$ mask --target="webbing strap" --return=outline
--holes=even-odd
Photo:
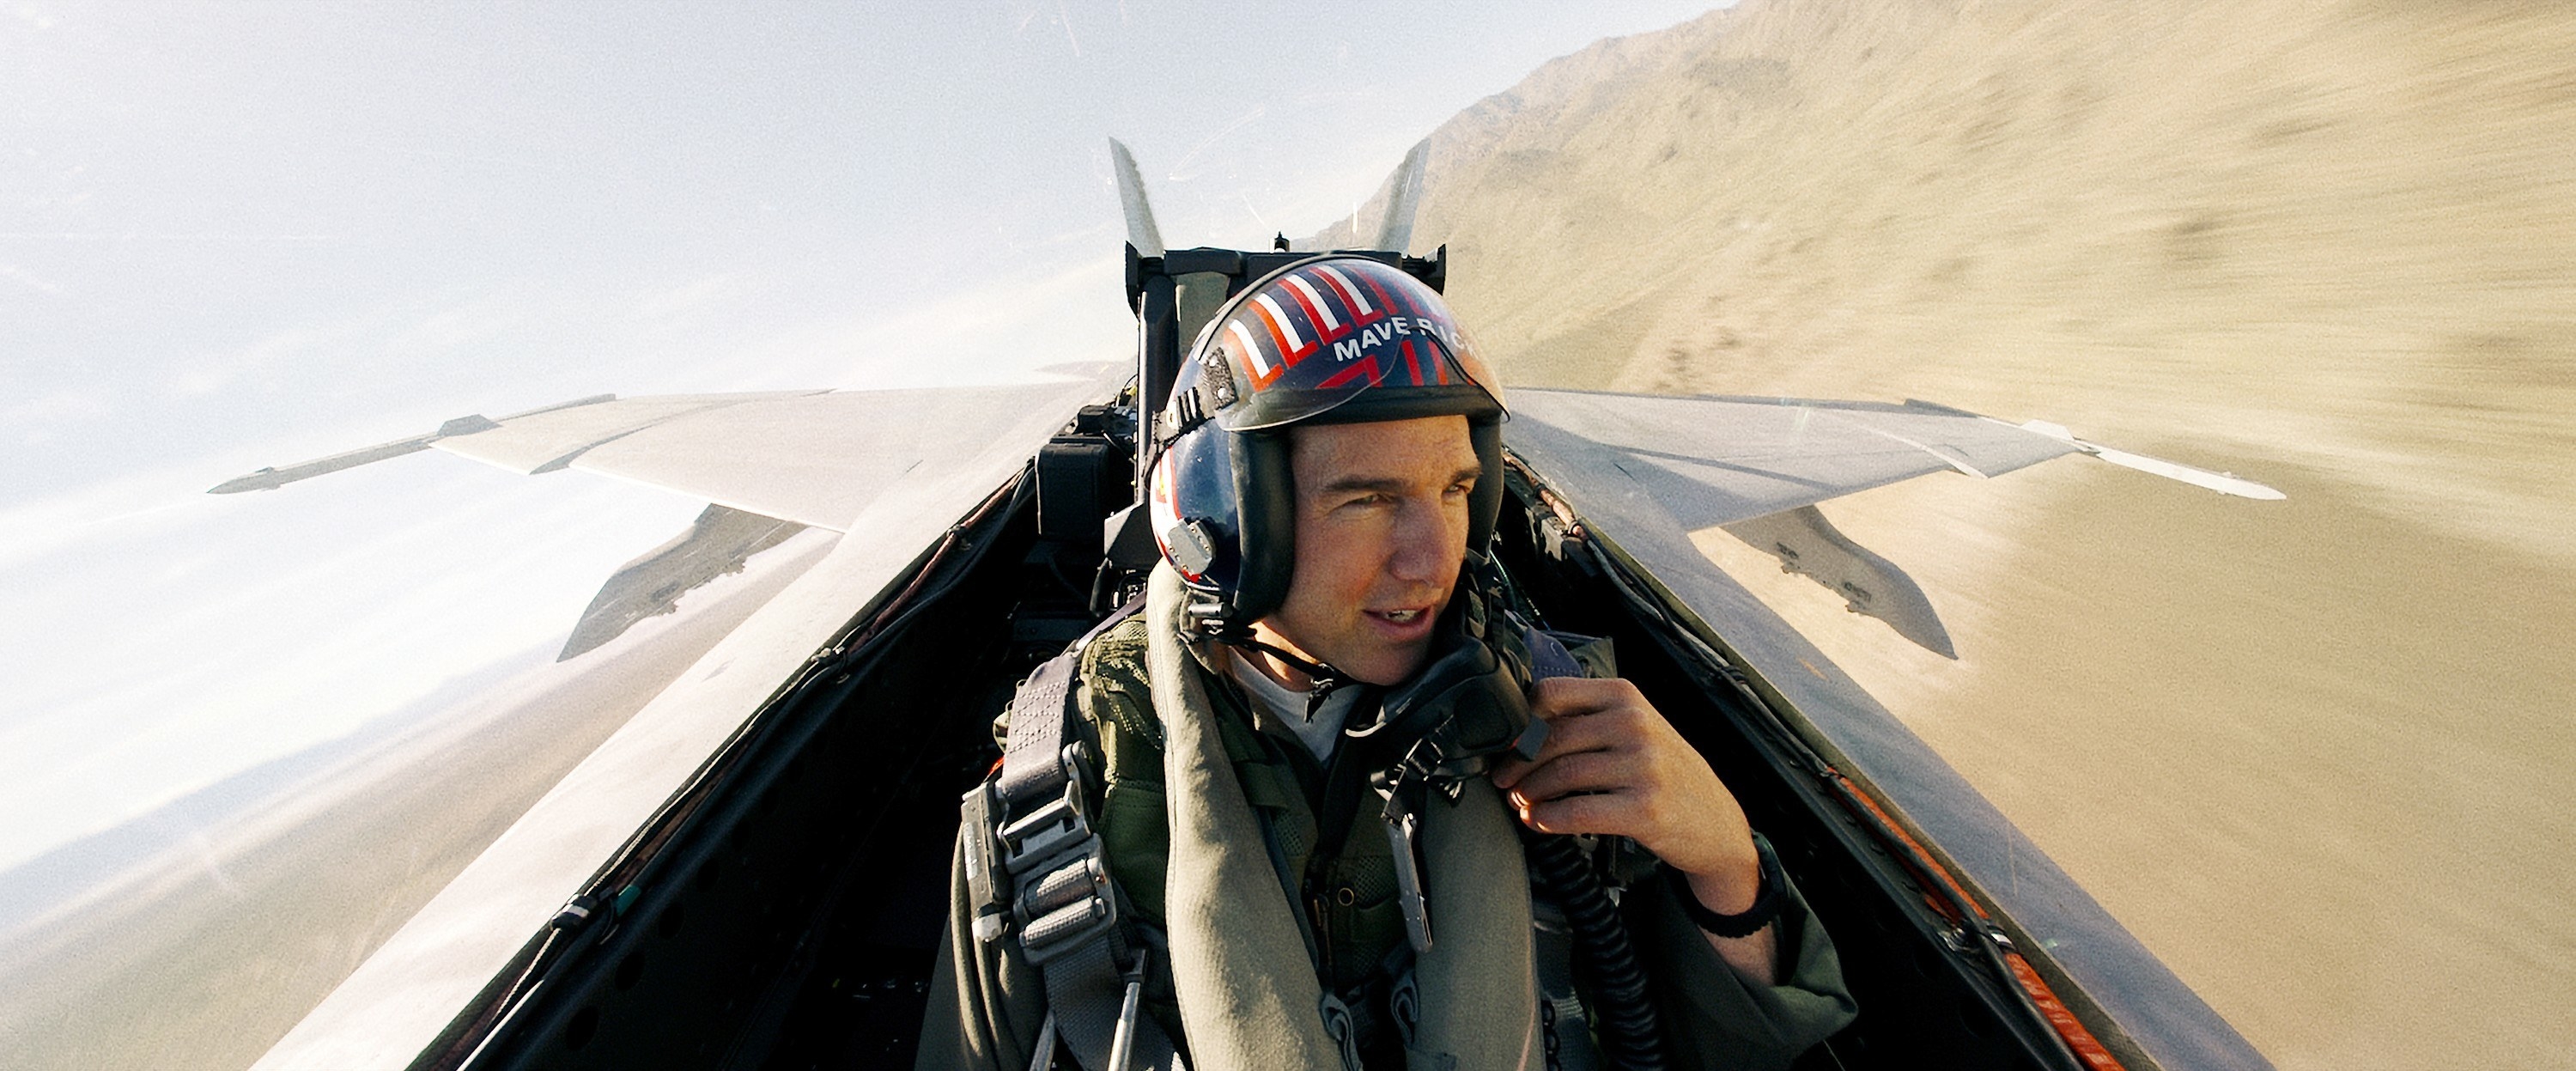
[[[1126,1009],[1126,976],[1114,959],[1106,937],[1092,939],[1048,961],[1043,968],[1046,998],[1057,1023],[1059,1038],[1083,1067],[1092,1071],[1120,1071],[1107,1068],[1122,1012]],[[1158,1022],[1140,1009],[1136,1010],[1127,1068],[1161,1071],[1186,1071],[1186,1066]]]
[[[1122,1014],[1134,1016],[1127,1068],[1186,1071],[1174,1045],[1159,1024],[1126,1001],[1130,972],[1143,970],[1143,949],[1131,949],[1118,922],[1118,895],[1111,882],[1101,840],[1091,823],[1081,753],[1066,746],[1078,713],[1070,700],[1081,654],[1092,639],[1142,609],[1138,599],[1100,623],[1067,650],[1035,670],[1016,692],[1002,766],[993,788],[994,892],[998,901],[1009,906],[1025,958],[1041,970],[1055,1035],[1085,1069],[1108,1069]]]
[[[1068,720],[1068,700],[1082,645],[1078,644],[1043,664],[1018,688],[1012,703],[1012,717],[997,788],[1009,815],[1023,814],[1050,797],[1061,795],[1069,778],[1062,754]]]
[[[1096,637],[1141,612],[1143,605],[1141,595],[1114,611],[1057,656],[1044,663],[1019,686],[1011,705],[1013,715],[997,786],[1007,815],[1018,815],[1060,793],[1071,775],[1063,767],[1062,751],[1068,727],[1077,715],[1069,701],[1081,654]],[[1029,718],[1026,712],[1053,711],[1062,716]]]

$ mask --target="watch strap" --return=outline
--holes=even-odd
[[[1685,914],[1701,929],[1716,936],[1728,938],[1750,937],[1778,918],[1786,904],[1786,879],[1771,844],[1757,836],[1754,840],[1759,861],[1757,892],[1753,903],[1743,911],[1735,914],[1723,914],[1712,910],[1700,901],[1690,885],[1688,875],[1667,864],[1660,868]]]

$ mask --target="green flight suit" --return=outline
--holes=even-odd
[[[1333,772],[1231,682],[1208,675],[1226,754],[1270,835],[1280,871],[1303,877],[1289,901],[1299,907],[1320,980],[1365,1016],[1372,1001],[1382,1008],[1388,971],[1408,954],[1391,850],[1376,814],[1378,798],[1353,771]],[[1719,958],[1659,880],[1631,887],[1621,907],[1657,1000],[1672,1068],[1783,1069],[1800,1053],[1848,1023],[1856,1012],[1829,938],[1793,885],[1776,927],[1787,982],[1774,987],[1746,982]],[[1098,740],[1103,787],[1093,809],[1113,879],[1126,899],[1128,917],[1153,947],[1163,927],[1169,836],[1164,814],[1162,736],[1146,681],[1147,622],[1139,617],[1099,635],[1083,653],[1075,706]],[[952,913],[924,1025],[918,1068],[1024,1069],[1045,1011],[1039,979],[1009,939],[975,950],[962,922],[970,912],[961,862],[952,880]],[[1142,1006],[1186,1052],[1178,1005],[1167,971],[1149,973]],[[1403,1066],[1390,1029],[1374,1031],[1363,1053],[1371,1068]],[[1327,852],[1323,841],[1328,784],[1348,827]]]

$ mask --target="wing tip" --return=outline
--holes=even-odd
[[[274,490],[286,482],[278,477],[276,467],[270,466],[220,483],[208,489],[206,494],[231,494],[251,491]]]
[[[2212,471],[2163,459],[2112,448],[2077,437],[2064,425],[2033,419],[2016,425],[2024,430],[2072,444],[2079,451],[2109,463],[2199,487],[2229,496],[2261,501],[2279,501],[2288,498],[2285,493],[2273,487],[2223,471]]]

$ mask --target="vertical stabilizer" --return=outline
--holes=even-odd
[[[1129,149],[1114,137],[1109,139],[1115,176],[1128,232],[1128,241],[1141,256],[1162,256],[1166,250],[1153,217],[1140,172]]]
[[[1365,248],[1400,253],[1405,251],[1410,239],[1421,194],[1430,141],[1427,137],[1412,148],[1390,180],[1387,200],[1376,238]]]

